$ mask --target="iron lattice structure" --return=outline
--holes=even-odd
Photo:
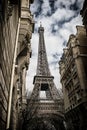
[[[46,51],[44,37],[44,28],[41,26],[40,26],[38,31],[39,35],[39,41],[38,52],[38,56],[37,71],[36,76],[34,76],[34,82],[33,80],[34,86],[34,87],[31,97],[31,99],[40,99],[40,91],[45,91],[46,93],[46,100],[59,100],[61,97],[55,85],[53,79],[55,78],[51,75],[48,63]]]
[[[63,117],[63,100],[60,95],[55,85],[53,79],[55,78],[51,75],[48,63],[46,51],[44,37],[44,28],[40,25],[38,32],[39,33],[39,37],[38,56],[37,71],[33,81],[34,86],[31,96],[29,100],[28,107],[30,114],[30,115],[34,115],[31,117],[35,116],[38,117],[42,118],[40,117],[46,118],[51,117],[51,119],[54,114],[57,118],[59,115],[59,118]],[[40,97],[40,93],[41,91],[45,91],[46,95],[46,97],[47,98],[43,99]]]

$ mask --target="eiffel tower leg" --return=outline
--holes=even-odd
[[[49,90],[46,90],[46,98],[48,99],[52,99],[52,98],[51,94]]]
[[[30,100],[35,100],[33,99],[37,100],[36,99],[38,100],[40,95],[39,92],[40,94],[40,89],[41,87],[39,83],[36,83],[32,93],[31,96]]]

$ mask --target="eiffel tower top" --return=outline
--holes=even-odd
[[[39,40],[38,53],[38,60],[37,67],[37,71],[36,75],[39,76],[51,76],[51,74],[49,68],[47,57],[45,44],[44,37],[44,26],[43,28],[41,23],[40,22],[40,26],[38,30],[39,36]]]
[[[40,27],[42,27],[42,22],[40,22]]]

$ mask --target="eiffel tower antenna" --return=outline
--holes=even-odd
[[[40,20],[40,27],[42,27],[42,22]]]

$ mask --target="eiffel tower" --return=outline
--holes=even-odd
[[[63,113],[64,112],[63,105],[63,100],[60,95],[55,85],[53,79],[54,81],[54,77],[51,75],[47,59],[46,48],[45,49],[44,32],[44,26],[43,28],[41,24],[38,30],[39,36],[38,57],[37,70],[37,71],[33,81],[34,87],[32,92],[31,97],[28,104],[28,108],[30,113],[33,113],[29,115],[32,115],[32,118],[39,118],[41,122],[41,119],[43,119],[43,123],[45,126],[49,124],[49,129],[55,128],[55,129],[52,130],[56,130],[56,129],[52,124],[49,120],[53,119],[54,118],[58,120],[56,121],[63,123],[63,118],[64,120]],[[41,97],[40,94],[41,91],[44,91],[45,93],[45,98]],[[39,128],[36,128],[39,130],[40,127],[39,125]],[[57,129],[59,130],[59,125]],[[40,129],[41,130],[42,130],[42,128]],[[61,125],[60,127],[62,127]],[[43,127],[44,130],[47,128],[44,129]],[[60,129],[62,130],[62,128]],[[41,126],[41,123],[40,124]]]

